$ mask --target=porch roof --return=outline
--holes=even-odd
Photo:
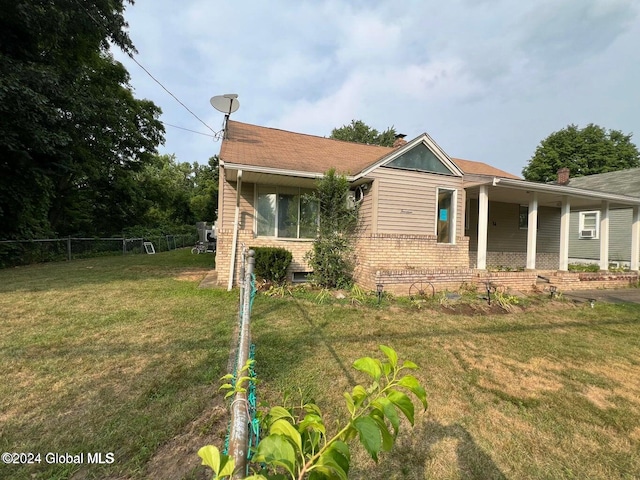
[[[539,183],[518,179],[478,176],[472,180],[468,181],[466,189],[468,198],[478,198],[479,186],[484,185],[489,185],[489,197],[491,201],[510,203],[528,204],[532,192],[538,193],[538,202],[539,206],[559,207],[564,196],[569,197],[572,209],[600,208],[602,201],[609,201],[611,209],[622,208],[627,208],[640,205],[640,197],[631,196],[560,185]]]

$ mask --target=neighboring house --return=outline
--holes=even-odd
[[[597,209],[572,212],[571,219],[569,253],[571,262],[584,262],[589,263],[598,262],[600,256],[602,211]],[[640,168],[630,169],[567,179],[567,185],[574,187],[602,192],[616,193],[631,196],[640,197]],[[629,265],[631,258],[631,238],[628,234],[633,222],[633,210],[629,208],[610,210],[609,221],[609,261],[621,265]]]
[[[571,208],[592,208],[606,201],[611,205],[638,208],[640,198],[530,182],[483,163],[451,158],[426,133],[392,148],[359,144],[229,121],[220,152],[220,178],[216,265],[219,282],[231,288],[237,279],[241,246],[280,246],[292,251],[291,279],[303,278],[310,269],[303,257],[311,248],[316,229],[317,209],[304,195],[313,190],[316,180],[332,166],[347,177],[360,210],[361,226],[356,243],[356,281],[367,289],[382,283],[388,291],[407,294],[407,284],[425,281],[433,284],[436,289],[457,289],[462,282],[482,281],[488,266],[528,269],[519,281],[528,285],[535,281],[537,268],[568,270],[569,215]]]

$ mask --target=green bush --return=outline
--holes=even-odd
[[[265,280],[283,284],[286,280],[286,272],[292,260],[292,253],[284,248],[268,247],[251,247],[255,252],[255,272],[256,276]]]

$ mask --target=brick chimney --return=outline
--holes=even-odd
[[[569,183],[570,179],[570,169],[566,167],[562,167],[564,168],[560,168],[557,172],[557,183],[560,185],[566,185]]]
[[[405,145],[408,142],[403,138],[407,136],[404,134],[396,134],[395,136],[395,140],[392,146],[395,148]]]

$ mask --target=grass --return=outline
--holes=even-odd
[[[349,366],[357,357],[374,354],[381,343],[394,347],[404,359],[411,359],[422,367],[418,375],[426,387],[431,407],[417,421],[413,431],[405,424],[393,452],[383,455],[378,465],[368,459],[361,448],[356,449],[352,478],[385,479],[504,479],[508,478],[563,479],[631,479],[640,477],[640,305],[596,305],[595,309],[556,301],[533,305],[526,313],[481,316],[445,315],[432,308],[420,310],[388,306],[381,309],[356,307],[345,304],[318,305],[307,300],[266,298],[257,300],[253,317],[253,333],[256,344],[261,398],[269,403],[278,402],[284,391],[299,392],[319,403],[332,421],[346,416],[342,393],[365,379]]]
[[[163,254],[99,258],[15,268],[0,271],[0,359],[3,377],[0,387],[0,451],[48,453],[114,452],[114,465],[90,467],[86,476],[92,478],[125,476],[144,477],[144,467],[156,448],[177,434],[208,405],[215,390],[212,386],[226,367],[230,335],[235,321],[235,300],[227,292],[197,289],[198,282],[212,266],[212,255],[191,255],[188,249]],[[28,467],[0,464],[0,478],[68,478],[83,467],[76,465],[47,465],[43,457],[40,464]]]
[[[257,345],[258,400],[276,405],[286,391],[316,401],[325,413],[330,431],[346,412],[342,393],[364,379],[350,366],[357,357],[377,354],[377,345],[385,343],[422,367],[417,374],[427,389],[430,405],[426,413],[417,416],[415,428],[403,424],[395,449],[375,464],[354,444],[351,478],[384,479],[583,479],[633,479],[640,475],[640,305],[576,305],[561,301],[527,302],[527,309],[516,314],[486,315],[445,315],[439,302],[426,303],[417,308],[407,301],[384,300],[381,308],[368,301],[337,301],[328,295],[319,306],[314,291],[304,295],[282,298],[260,295],[255,301],[252,319],[253,339]],[[33,452],[115,452],[113,465],[40,465],[25,467],[0,465],[0,478],[149,478],[152,459],[175,437],[189,433],[190,423],[209,409],[219,379],[226,367],[235,318],[237,293],[196,288],[212,257],[180,251],[148,256],[111,257],[0,270],[0,361],[4,378],[0,386],[0,451]],[[155,472],[155,478],[181,478],[177,474]],[[185,478],[202,478],[191,470]]]

